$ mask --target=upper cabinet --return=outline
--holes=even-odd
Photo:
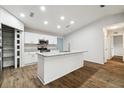
[[[38,44],[38,42],[37,38],[39,37],[35,36],[37,35],[29,32],[25,32],[24,35],[25,40],[24,38],[25,42],[25,43],[32,44]]]
[[[57,37],[56,36],[44,35],[30,32],[25,32],[25,43],[30,44],[38,44],[39,43],[39,39],[42,39],[50,41],[49,42],[49,44],[57,44]]]
[[[49,41],[49,44],[57,44],[57,37],[51,36],[46,36],[46,38],[45,39]]]

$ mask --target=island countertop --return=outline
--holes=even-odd
[[[50,57],[55,56],[66,55],[79,53],[89,52],[87,51],[73,51],[69,52],[50,52],[40,53],[36,53],[43,56],[44,57]]]
[[[75,51],[67,52],[69,51],[64,52],[54,51],[50,51],[52,52],[37,53],[38,55],[38,63],[37,76],[41,82],[45,85],[61,77],[62,77],[67,74],[72,72],[73,71],[74,71],[84,66],[84,56],[85,52],[88,52],[86,51]]]

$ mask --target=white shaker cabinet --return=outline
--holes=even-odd
[[[49,44],[57,44],[57,37],[55,36],[43,35],[44,39],[49,41]]]
[[[25,43],[30,44],[38,44],[39,43],[39,39],[42,39],[50,41],[49,42],[49,44],[57,44],[57,37],[56,36],[44,35],[36,33],[26,32],[25,33]]]
[[[25,32],[25,43],[30,44],[38,44],[38,38],[36,34],[35,33]]]
[[[37,57],[36,52],[25,52],[24,55],[24,65],[26,65],[35,64],[37,61]]]
[[[49,44],[57,44],[57,37],[49,37]]]

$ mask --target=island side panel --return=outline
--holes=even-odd
[[[83,53],[76,53],[74,54],[62,55],[49,57],[45,57],[44,60],[44,84],[46,84],[63,76],[75,70],[81,68],[79,67],[83,67],[84,62],[83,61]]]
[[[37,69],[37,73],[38,77],[43,84],[44,82],[44,57],[42,55],[38,54],[38,60]]]

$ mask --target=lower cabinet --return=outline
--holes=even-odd
[[[24,55],[24,66],[27,65],[29,65],[37,63],[37,56],[36,52],[25,52]]]

